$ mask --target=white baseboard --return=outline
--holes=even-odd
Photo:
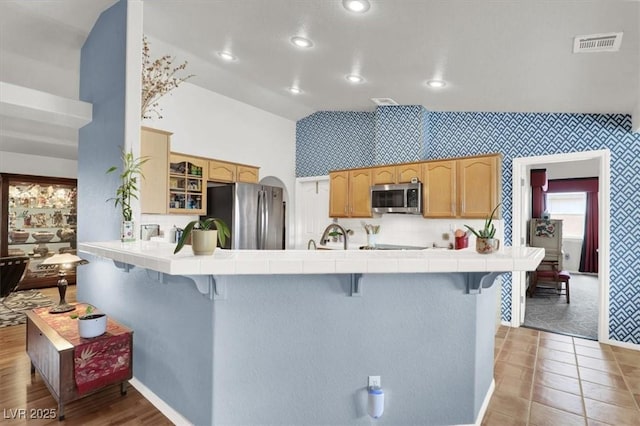
[[[509,321],[501,321],[501,325],[511,327],[514,325]]]
[[[470,424],[456,425],[457,426],[480,426],[486,413],[489,404],[492,396],[495,389],[495,378],[491,383],[478,414],[478,415],[474,424]]]
[[[128,382],[139,392],[155,407],[173,423],[180,426],[190,426],[194,425],[159,397],[141,382],[134,377]]]
[[[624,342],[608,339],[601,342],[602,343],[608,344],[612,346],[616,346],[626,348],[628,349],[640,351],[640,345],[628,342]]]

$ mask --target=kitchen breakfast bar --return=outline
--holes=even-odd
[[[478,424],[493,390],[493,361],[500,273],[534,270],[545,255],[543,248],[506,248],[495,254],[481,255],[469,250],[409,250],[387,251],[366,250],[286,251],[218,250],[211,256],[192,256],[188,248],[174,256],[174,245],[162,242],[142,241],[131,243],[111,242],[79,243],[79,251],[92,263],[79,268],[78,299],[93,304],[134,330],[134,384],[155,397],[173,422],[185,421],[195,424],[251,425],[256,424],[336,425],[369,423],[437,425]],[[384,414],[375,421],[367,415],[367,376],[379,376],[385,395]]]

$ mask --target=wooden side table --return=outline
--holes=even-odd
[[[116,383],[110,383],[98,389],[80,395],[74,379],[74,346],[60,335],[32,310],[26,313],[27,319],[27,332],[26,349],[31,361],[31,373],[34,374],[36,370],[40,373],[47,387],[58,404],[58,419],[63,421],[65,404],[92,394],[108,386],[119,383],[121,387],[121,395],[126,395],[127,381],[132,378],[132,362],[129,363],[128,377],[124,380]],[[130,344],[132,349],[132,333],[130,333]]]

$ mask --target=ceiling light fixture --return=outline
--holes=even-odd
[[[298,47],[303,48],[309,48],[313,46],[313,42],[310,40],[306,38],[298,36],[295,36],[290,39],[291,43]]]
[[[361,76],[356,74],[350,74],[345,77],[347,80],[348,81],[354,84],[358,84],[363,82],[364,80],[365,79]]]
[[[295,95],[297,95],[302,93],[302,91],[299,87],[295,86],[292,86],[288,88],[288,90],[289,92]]]
[[[430,80],[426,82],[427,86],[428,86],[432,88],[442,88],[446,86],[446,82],[441,80]]]
[[[231,52],[227,51],[221,51],[217,53],[219,57],[228,62],[235,61],[237,58]]]
[[[363,13],[369,10],[370,6],[369,1],[365,0],[343,0],[343,7],[349,11],[359,13]]]

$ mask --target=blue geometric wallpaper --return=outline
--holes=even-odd
[[[640,134],[631,133],[631,119],[629,115],[611,114],[475,113],[429,112],[430,158],[441,158],[499,152],[503,154],[502,180],[503,215],[505,222],[505,244],[511,244],[512,210],[512,158],[605,149],[611,150],[611,211],[610,262],[610,317],[609,330],[611,339],[640,344]],[[505,280],[502,291],[502,319],[510,322],[511,302],[511,280]]]
[[[414,161],[415,152],[422,152],[422,159],[445,158],[498,152],[503,154],[502,179],[502,192],[505,244],[511,245],[512,209],[512,158],[607,149],[611,154],[610,304],[609,334],[611,339],[640,345],[640,134],[631,133],[631,116],[620,114],[501,113],[425,112],[418,124],[419,132],[415,130],[415,107],[384,107],[383,115],[405,112],[404,117],[393,114],[398,123],[407,122],[410,128],[407,133],[387,121],[376,130],[384,130],[384,137],[374,130],[372,113],[334,113],[340,115],[349,114],[348,129],[326,129],[344,120],[333,117],[331,112],[316,113],[298,122],[296,166],[297,176],[327,175],[328,170],[364,166],[375,164]],[[511,321],[511,279],[505,279],[502,289],[502,320]],[[355,135],[359,135],[360,151],[353,146]],[[382,139],[385,143],[373,149],[378,139]],[[343,161],[345,156],[351,158],[349,165]],[[354,156],[342,151],[346,146]],[[336,138],[348,135],[349,141]],[[402,108],[393,111],[386,108]]]
[[[375,136],[374,112],[321,111],[299,120],[296,125],[296,177],[327,175],[329,170],[363,167],[373,165]]]
[[[375,120],[376,132],[375,136],[374,165],[419,161],[424,157],[425,136],[422,134],[427,112],[421,105],[417,106],[395,106],[377,107],[375,114]]]

